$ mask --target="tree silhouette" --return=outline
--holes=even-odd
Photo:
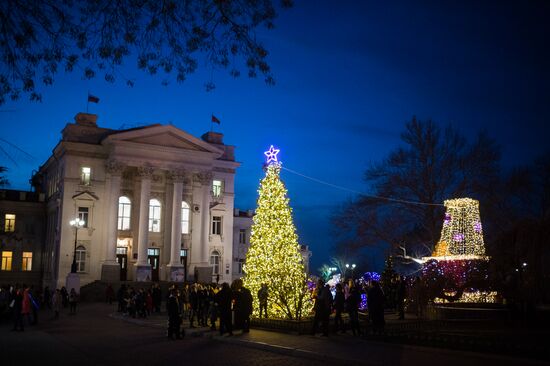
[[[193,1],[159,0],[46,0],[28,1],[6,0],[0,3],[0,106],[9,98],[16,101],[23,94],[27,94],[32,101],[39,101],[43,98],[38,87],[53,84],[55,75],[61,70],[68,72],[78,70],[87,80],[100,75],[109,83],[122,78],[130,87],[136,81],[121,74],[120,67],[133,55],[138,68],[152,75],[163,72],[162,84],[168,83],[171,74],[177,82],[182,82],[199,67],[201,62],[208,66],[228,69],[232,76],[240,76],[238,63],[247,69],[249,78],[261,73],[268,84],[274,84],[273,76],[266,60],[268,52],[256,38],[255,31],[260,27],[273,28],[277,12],[272,0],[215,0]],[[280,0],[281,8],[292,6],[292,0]]]

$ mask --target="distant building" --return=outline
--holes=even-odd
[[[250,244],[250,236],[251,232],[250,230],[253,223],[253,217],[254,213],[252,210],[244,211],[238,209],[234,209],[234,216],[233,221],[234,225],[233,238],[233,279],[240,278],[244,276],[243,267],[246,259],[246,255]]]
[[[0,284],[23,284],[41,286],[43,255],[42,249],[45,236],[45,209],[44,194],[23,191],[9,190],[0,190],[0,253],[1,257],[0,276]]]
[[[34,180],[45,195],[46,215],[46,240],[44,246],[44,283],[52,285],[62,286],[75,258],[82,285],[96,280],[115,281],[121,280],[150,281],[166,280],[180,281],[197,279],[202,282],[210,282],[219,275],[220,281],[231,281],[233,260],[233,214],[235,169],[239,166],[234,157],[234,147],[223,143],[223,134],[209,131],[199,139],[171,125],[156,124],[125,130],[116,130],[98,127],[97,115],[80,113],[75,116],[75,123],[68,123],[62,131],[62,138],[53,150],[53,154],[40,168]],[[69,224],[76,216],[85,222],[84,228],[76,229]]]

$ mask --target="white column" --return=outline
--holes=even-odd
[[[183,182],[180,180],[174,181],[173,194],[172,217],[171,244],[171,249],[170,266],[180,266],[180,257],[181,241],[182,229],[181,225],[182,203],[182,198]]]
[[[153,168],[149,166],[139,167],[138,171],[141,178],[140,200],[139,215],[138,240],[138,257],[136,265],[136,281],[146,281],[151,279],[151,267],[147,261],[148,235],[149,207],[151,180]]]
[[[210,201],[210,190],[211,186],[212,174],[210,173],[201,174],[202,193],[201,214],[202,234],[201,239],[200,262],[206,265],[209,265],[208,251],[210,240],[209,241],[210,233],[210,209],[209,205]]]
[[[112,263],[116,262],[116,246],[118,234],[118,225],[117,221],[118,205],[118,201],[120,194],[121,180],[121,176],[117,174],[111,174],[111,181],[110,198],[108,216],[109,223],[108,226],[107,252],[106,253],[106,263]]]
[[[118,201],[120,194],[122,176],[121,175],[125,166],[119,162],[112,160],[108,160],[106,164],[106,170],[110,175],[110,187],[108,195],[107,210],[105,220],[105,227],[107,228],[106,249],[105,260],[102,265],[101,272],[101,279],[108,282],[120,280],[120,269],[119,265],[116,261],[116,246],[118,234],[117,218],[118,206]]]

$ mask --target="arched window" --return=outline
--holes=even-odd
[[[131,202],[129,198],[125,196],[121,196],[119,199],[118,212],[118,230],[130,230],[131,214]]]
[[[182,201],[181,223],[182,229],[182,234],[189,234],[189,222],[190,208],[189,204],[184,201]]]
[[[76,256],[77,272],[85,272],[86,270],[86,248],[83,246],[78,246],[76,249]]]
[[[210,259],[210,264],[213,268],[213,274],[216,275],[220,273],[219,271],[220,269],[220,255],[218,251],[214,250],[211,254]]]
[[[149,232],[160,232],[161,218],[161,206],[160,202],[156,199],[152,199],[150,200],[149,209]]]

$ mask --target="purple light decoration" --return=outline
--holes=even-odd
[[[267,160],[266,163],[267,164],[269,165],[273,163],[277,163],[278,162],[277,155],[280,151],[279,149],[275,149],[273,145],[271,145],[269,149],[270,150],[265,151],[264,154],[265,155]]]
[[[444,225],[446,225],[450,223],[451,219],[451,215],[447,213],[445,215],[444,221]]]
[[[464,240],[464,234],[460,233],[458,233],[453,236],[453,240],[458,241],[460,242]]]
[[[475,232],[480,233],[481,233],[482,229],[482,227],[481,222],[478,221],[474,224],[474,228]]]
[[[367,309],[367,295],[364,293],[363,293],[359,296],[361,296],[361,301],[359,307],[360,310],[364,310]]]
[[[381,275],[376,272],[365,272],[363,276],[363,279],[368,282],[369,281],[380,281]]]

